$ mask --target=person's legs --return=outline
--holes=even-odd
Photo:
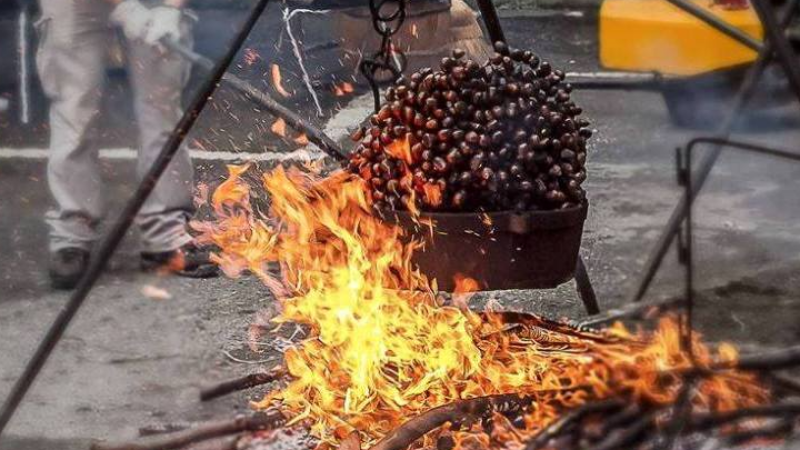
[[[40,33],[40,46],[37,56],[37,65],[43,88],[50,101],[50,153],[48,163],[48,183],[57,206],[46,215],[50,228],[50,248],[53,253],[67,248],[88,250],[96,237],[95,225],[102,217],[104,212],[102,183],[98,166],[98,151],[91,136],[98,114],[105,76],[105,58],[108,33],[107,20],[108,8],[103,0],[41,0],[42,16],[37,25]]]
[[[140,178],[149,170],[182,114],[181,95],[189,76],[191,67],[189,62],[177,55],[163,54],[157,49],[141,42],[128,42],[129,70],[134,93],[134,99],[140,139],[137,171]],[[186,229],[187,223],[193,212],[193,166],[186,146],[178,151],[137,218],[142,237],[142,249],[144,253],[158,253],[176,250],[192,240]],[[191,46],[192,42],[188,21],[183,28],[182,44]]]

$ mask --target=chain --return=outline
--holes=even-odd
[[[370,57],[364,58],[359,65],[359,69],[370,85],[373,93],[376,113],[380,108],[380,95],[377,77],[379,72],[390,72],[392,81],[399,78],[406,66],[407,61],[402,51],[393,44],[391,37],[399,31],[406,17],[406,0],[370,0],[369,4],[372,23],[375,30],[381,37],[381,44],[379,50]]]

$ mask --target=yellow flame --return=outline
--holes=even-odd
[[[682,381],[675,371],[691,364],[682,350],[675,319],[662,319],[654,332],[632,332],[617,324],[605,333],[587,333],[543,322],[512,330],[498,315],[479,315],[463,308],[443,306],[425,276],[412,268],[410,257],[419,244],[405,237],[401,229],[374,216],[362,179],[339,171],[324,179],[297,168],[279,168],[263,177],[263,187],[272,199],[267,217],[254,212],[243,168],[231,167],[229,177],[211,197],[218,221],[198,225],[202,240],[216,244],[224,251],[215,257],[227,273],[236,275],[246,268],[258,275],[281,301],[282,309],[276,321],[301,323],[310,326],[312,336],[284,354],[292,379],[284,389],[269,393],[256,407],[280,406],[297,421],[309,420],[313,434],[332,444],[352,430],[362,433],[365,442],[373,442],[412,415],[455,400],[502,393],[529,394],[538,401],[526,418],[527,432],[535,432],[558,417],[559,411],[588,401],[623,393],[641,402],[664,403],[674,401]],[[768,394],[748,375],[731,372],[699,381],[692,403],[701,410],[725,410],[765,402]],[[694,353],[701,364],[737,358],[735,349],[726,345],[717,355],[695,338]],[[277,280],[265,267],[271,263],[280,263],[282,278]],[[474,290],[474,281],[463,277],[462,291]]]

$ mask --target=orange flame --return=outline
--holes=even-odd
[[[278,93],[284,97],[289,97],[290,93],[282,86],[282,78],[279,66],[273,63],[271,66],[271,73],[272,83],[275,89]]]
[[[237,274],[246,268],[261,278],[283,305],[276,323],[295,322],[310,326],[310,337],[284,354],[292,379],[284,389],[272,392],[253,406],[260,408],[279,406],[296,421],[309,421],[313,434],[331,444],[358,430],[365,445],[373,442],[412,415],[456,400],[503,393],[526,394],[536,398],[536,406],[525,418],[527,429],[518,433],[535,433],[556,419],[562,410],[591,400],[625,393],[636,401],[663,404],[676,400],[682,381],[674,371],[691,366],[680,346],[680,332],[674,318],[661,319],[655,332],[630,332],[619,323],[604,333],[583,332],[541,321],[512,332],[499,315],[478,315],[466,309],[443,306],[426,277],[415,270],[409,259],[419,244],[404,237],[401,229],[374,216],[362,179],[340,171],[324,179],[297,168],[278,168],[261,180],[272,202],[264,217],[251,207],[250,184],[242,177],[245,168],[229,167],[229,178],[213,193],[212,202],[218,221],[198,225],[202,241],[217,244],[223,252],[215,256],[226,273]],[[765,402],[769,394],[749,375],[731,371],[722,376],[711,376],[697,381],[691,404],[699,411],[728,410]],[[704,368],[716,360],[735,360],[734,348],[726,345],[717,353],[703,345],[697,336],[692,344],[695,357]],[[281,265],[281,279],[265,269],[274,262]],[[461,288],[466,291],[474,289],[477,282],[463,278]]]
[[[305,133],[300,133],[294,140],[295,143],[299,145],[304,146],[308,145],[309,141]]]
[[[385,152],[391,156],[406,162],[407,164],[411,164],[413,161],[412,151],[411,150],[410,135],[408,132],[404,138],[393,141],[388,145],[386,147]]]
[[[440,205],[442,201],[442,191],[440,186],[436,184],[426,183],[423,186],[424,194],[426,198],[426,202],[430,205],[435,207]]]
[[[270,129],[271,129],[271,131],[277,135],[282,137],[286,137],[286,124],[283,118],[278,118],[272,125]]]

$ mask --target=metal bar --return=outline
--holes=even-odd
[[[236,37],[227,52],[198,92],[176,126],[151,167],[118,218],[100,244],[86,271],[69,300],[59,314],[11,390],[0,411],[0,437],[29,389],[57,344],[88,295],[138,213],[169,164],[196,120],[218,85],[219,81],[263,12],[269,0],[259,0]]]
[[[752,0],[751,2],[763,26],[765,34],[768,40],[772,45],[777,56],[777,60],[784,67],[789,83],[800,101],[800,66],[797,61],[797,55],[793,50],[784,33],[784,27],[779,24],[775,16],[775,12],[769,0]]]
[[[502,42],[507,42],[496,10],[492,0],[476,0],[482,17],[492,43],[501,41]]]
[[[586,310],[589,315],[595,315],[600,313],[600,309],[597,300],[595,292],[592,285],[584,262],[582,256],[579,255],[577,260],[575,272],[575,280],[578,292]]]
[[[29,38],[28,31],[31,12],[31,5],[28,1],[20,5],[20,11],[18,23],[18,61],[19,65],[18,69],[19,83],[19,121],[24,125],[30,124],[30,110],[31,88],[30,83],[31,53],[28,40]]]
[[[717,150],[736,149],[789,160],[800,163],[800,152],[794,152],[786,150],[772,148],[757,144],[730,140],[726,138],[712,137],[700,137],[690,140],[683,151],[682,157],[677,159],[678,171],[681,175],[680,182],[684,187],[684,198],[690,197],[694,192],[691,174],[693,152],[699,144],[714,144]],[[693,325],[695,297],[694,292],[693,230],[693,219],[692,214],[693,202],[684,200],[684,210],[685,220],[684,225],[685,233],[683,241],[683,254],[682,263],[686,266],[685,275],[684,319],[681,334],[681,347],[687,354],[695,367],[697,365],[694,355],[692,345],[694,329]]]
[[[800,151],[792,151],[773,148],[758,144],[740,141],[735,141],[728,139],[716,137],[698,137],[689,141],[687,147],[692,151],[697,145],[704,144],[712,144],[723,148],[726,147],[760,154],[800,162]]]
[[[223,79],[236,89],[241,92],[274,115],[284,119],[289,126],[301,132],[305,133],[309,140],[334,159],[340,162],[346,161],[348,157],[341,147],[322,131],[313,126],[296,114],[283,106],[267,93],[257,88],[250,83],[231,73],[225,73]],[[174,41],[165,41],[164,45],[170,50],[180,55],[191,62],[207,70],[213,69],[214,65],[211,60]]]
[[[692,190],[690,198],[683,197],[675,207],[646,264],[631,301],[636,302],[641,300],[646,293],[684,218],[685,203],[693,200],[704,184],[720,153],[721,149],[717,146],[701,156],[691,184]],[[720,126],[717,134],[724,139],[730,136],[731,131],[742,110],[750,100],[755,91],[759,80],[772,58],[773,43],[768,39],[757,59],[748,73],[739,90],[727,115]],[[781,29],[785,28],[790,21],[798,4],[798,0],[793,0],[787,6],[781,21]]]
[[[713,14],[691,2],[686,0],[666,0],[671,4],[701,20],[710,26],[740,43],[757,52],[763,49],[764,44],[756,39],[733,26]]]

